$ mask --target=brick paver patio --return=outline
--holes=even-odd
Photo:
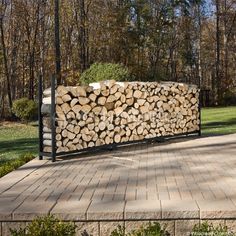
[[[55,214],[65,220],[84,221],[101,221],[112,220],[116,221],[135,220],[157,220],[186,219],[190,220],[203,219],[236,219],[236,134],[231,135],[170,141],[160,144],[142,144],[124,147],[109,151],[92,154],[84,154],[76,158],[66,159],[55,162],[34,160],[19,169],[0,179],[0,222],[19,221],[27,221],[33,219],[36,215]]]

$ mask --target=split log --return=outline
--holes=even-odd
[[[51,153],[52,149],[51,146],[46,146],[43,148],[43,152],[47,153]]]
[[[45,126],[43,128],[43,133],[51,133],[51,129]]]
[[[111,87],[110,92],[111,96],[112,95],[116,93],[118,91],[119,87],[119,85],[115,84]],[[121,93],[120,92],[120,94],[121,94]]]
[[[133,95],[133,97],[138,98],[138,99],[142,97],[142,92],[138,90],[136,90]]]
[[[51,105],[47,104],[42,104],[41,109],[41,113],[44,114],[50,114],[51,110]]]
[[[56,104],[59,105],[63,104],[64,103],[62,99],[62,97],[57,96],[56,99]]]
[[[63,96],[69,92],[69,91],[66,87],[62,86],[58,86],[57,89],[57,91],[58,95],[62,97]]]
[[[100,122],[98,126],[101,131],[105,130],[106,126],[106,123],[104,122]]]
[[[80,104],[83,105],[85,105],[89,103],[90,101],[90,99],[85,97],[79,97],[78,99]]]
[[[71,96],[68,94],[66,94],[62,96],[62,99],[64,103],[71,101]]]
[[[96,101],[97,96],[93,93],[89,95],[89,99],[94,102]]]
[[[81,111],[82,107],[81,105],[74,105],[76,106],[72,107],[73,112],[75,112],[75,114],[79,113]]]
[[[129,99],[127,98],[132,98],[133,96],[133,90],[129,89],[126,89],[126,98]]]
[[[76,116],[74,112],[73,111],[69,111],[71,112],[68,112],[66,116],[68,120],[73,119],[72,123],[75,119],[76,117]]]
[[[77,90],[76,93],[77,91],[77,96],[80,97],[86,97],[87,95],[87,93],[84,87],[80,86],[79,86],[75,89]]]
[[[71,109],[70,105],[67,103],[63,103],[61,106],[61,108],[65,115],[66,114],[71,110]]]
[[[51,97],[51,88],[48,88],[43,91],[43,96],[46,97]]]
[[[90,112],[92,108],[90,107],[92,106],[87,105],[83,105],[81,109],[82,112],[87,114],[88,113]]]
[[[44,139],[43,141],[43,145],[46,146],[51,146],[52,144],[52,140],[50,140]]]
[[[48,105],[48,104],[51,105],[51,97],[45,97],[47,98],[43,98],[42,103]]]
[[[62,141],[58,141],[57,140],[56,145],[58,148],[62,146]]]
[[[101,94],[105,97],[109,96],[110,92],[108,89],[104,89],[106,90],[101,90]]]
[[[76,98],[74,98],[70,103],[71,108],[72,108],[80,101]]]
[[[134,103],[134,98],[132,97],[127,99],[126,100],[126,105],[128,106],[132,106]]]
[[[46,139],[51,140],[52,138],[52,137],[51,133],[44,133],[43,135],[43,139]]]
[[[120,143],[121,139],[121,136],[118,134],[116,134],[114,138],[114,140],[116,143]]]
[[[101,105],[105,105],[106,101],[106,98],[104,97],[99,97],[98,100],[98,104]]]
[[[100,89],[96,89],[93,91],[96,96],[99,96],[101,92],[101,90]]]
[[[56,134],[55,140],[56,139],[58,141],[62,140],[61,134]]]
[[[121,107],[117,107],[114,111],[114,112],[117,117],[123,112],[123,108]]]
[[[71,132],[69,132],[68,131],[67,136],[69,139],[69,140],[73,140],[76,136],[76,134]]]
[[[107,99],[106,101],[107,103],[111,103],[117,100],[117,99],[114,95],[110,95]]]

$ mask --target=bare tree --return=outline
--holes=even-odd
[[[8,99],[10,110],[12,107],[12,102],[11,89],[10,78],[8,64],[7,53],[5,41],[4,28],[4,18],[7,6],[7,1],[3,0],[1,1],[0,12],[0,25],[1,41],[3,53],[3,58],[5,70],[6,82],[6,84]]]
[[[62,83],[61,72],[61,58],[60,41],[60,25],[59,8],[59,0],[54,0],[54,20],[55,38],[55,55],[56,73],[57,83],[60,84]]]
[[[219,101],[221,98],[221,82],[220,65],[220,59],[221,61],[220,52],[221,49],[220,44],[221,31],[220,28],[220,0],[216,0],[216,76],[217,92],[217,96],[216,100]]]

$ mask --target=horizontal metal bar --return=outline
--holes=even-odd
[[[42,156],[48,157],[52,157],[52,154],[47,152],[40,152],[39,155]]]
[[[182,134],[165,136],[157,137],[141,140],[131,141],[120,143],[116,143],[105,145],[94,147],[87,148],[79,150],[67,152],[62,152],[54,154],[58,157],[59,156],[64,157],[68,156],[72,156],[84,153],[92,153],[99,150],[104,150],[111,149],[124,146],[127,145],[138,144],[150,142],[162,142],[168,140],[180,138],[184,138],[185,136],[196,135],[198,136],[199,135],[199,131],[193,131],[195,132],[184,133]],[[51,158],[51,155],[50,156]]]

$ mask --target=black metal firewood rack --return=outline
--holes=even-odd
[[[161,143],[167,140],[181,138],[188,136],[201,136],[201,106],[200,101],[198,106],[200,119],[199,130],[192,132],[185,133],[174,135],[163,136],[157,137],[141,140],[135,141],[131,141],[119,143],[114,143],[106,145],[91,147],[80,150],[65,152],[56,153],[56,99],[55,95],[56,87],[56,79],[54,75],[51,78],[51,101],[50,112],[51,138],[51,152],[44,152],[44,147],[43,140],[44,142],[43,133],[44,135],[43,126],[43,114],[41,108],[43,104],[43,85],[42,76],[39,76],[38,95],[38,105],[39,137],[39,160],[43,160],[43,157],[50,157],[53,163],[57,160],[57,157],[69,157],[76,156],[83,153],[92,153],[96,152],[100,150],[112,150],[117,147],[121,147],[126,145],[146,143],[159,142]]]

